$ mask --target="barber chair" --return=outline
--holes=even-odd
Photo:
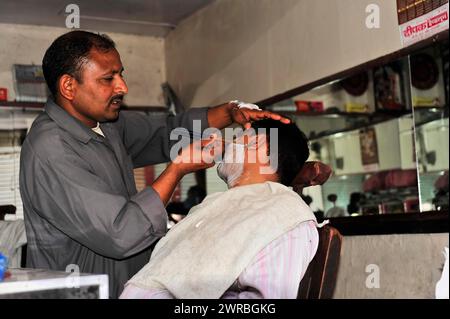
[[[342,236],[336,228],[326,225],[318,229],[319,235],[319,243],[317,253],[309,265],[305,274],[300,283],[298,292],[297,299],[330,299],[332,298],[336,282],[339,265]]]
[[[337,229],[329,225],[326,225],[318,229],[319,235],[319,240],[318,249],[313,259],[310,263],[300,283],[298,291],[297,299],[331,299],[335,288],[339,264],[342,240],[342,236]],[[332,169],[327,165],[316,161],[306,162],[306,163],[295,179],[292,186],[300,195],[303,188],[311,186],[324,184],[332,174]]]

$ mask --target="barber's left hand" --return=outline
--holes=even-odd
[[[289,124],[290,120],[278,114],[268,111],[261,110],[257,109],[252,109],[245,107],[240,107],[236,104],[232,102],[229,103],[232,105],[230,112],[231,117],[233,122],[237,123],[241,125],[246,129],[250,128],[252,122],[265,119],[271,119],[279,121],[285,124]]]

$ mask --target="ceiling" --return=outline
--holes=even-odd
[[[151,36],[164,37],[184,19],[216,0],[81,0],[64,2],[60,0],[43,0],[39,1],[31,0],[0,0],[0,23],[10,23],[62,27],[66,27],[66,18],[72,11],[66,12],[66,5],[73,3],[78,4],[80,16],[80,28],[90,30],[106,32],[116,32]]]

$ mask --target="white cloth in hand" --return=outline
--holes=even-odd
[[[255,110],[261,110],[258,105],[244,102],[236,100],[229,102],[235,104],[240,108],[245,108]]]

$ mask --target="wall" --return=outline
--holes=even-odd
[[[395,51],[401,48],[397,19],[395,1],[373,0],[320,0],[316,1],[304,0],[219,0],[201,10],[181,23],[166,39],[167,79],[185,104],[194,106],[215,104],[236,98],[255,102],[379,57]],[[364,23],[368,14],[365,11],[367,4],[379,4],[381,14],[380,29],[368,29]]]
[[[126,100],[128,105],[149,106],[157,106],[164,105],[161,87],[161,83],[166,81],[165,71],[164,40],[159,38],[115,33],[107,33],[115,41],[125,69],[124,75],[129,87],[129,93]],[[12,64],[34,64],[41,65],[43,56],[49,45],[60,35],[68,31],[68,29],[51,27],[5,24],[0,24],[0,86],[8,89],[9,100],[14,100],[15,96],[12,72]]]
[[[418,234],[363,236],[352,236],[344,237],[341,254],[341,258],[334,298],[355,298],[359,299],[372,298],[435,298],[435,286],[441,275],[443,265],[445,260],[442,252],[449,244],[449,233],[440,234]],[[373,268],[365,269],[369,265],[377,265],[379,269],[379,288],[366,288],[366,280],[375,274]]]

